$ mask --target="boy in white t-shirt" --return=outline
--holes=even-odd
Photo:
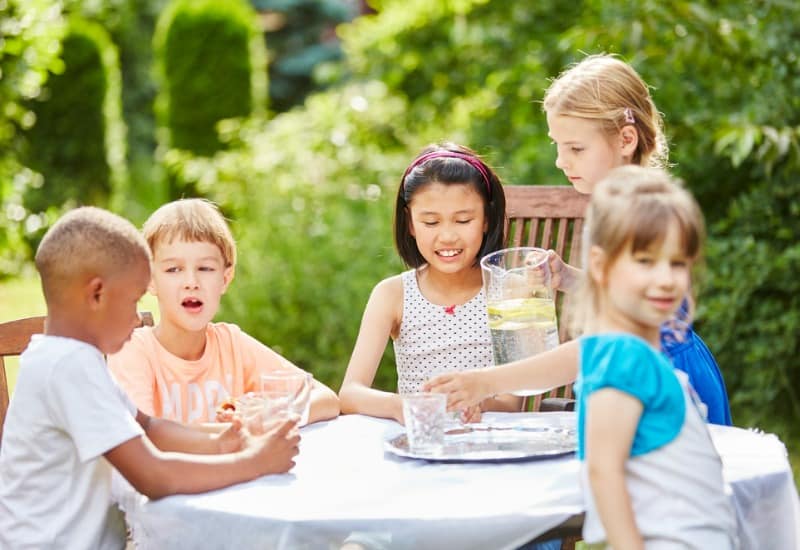
[[[228,418],[217,414],[218,409],[231,399],[262,390],[261,375],[278,371],[300,373],[305,372],[285,358],[243,331],[235,324],[212,321],[218,310],[221,298],[234,278],[236,259],[236,245],[228,225],[216,205],[204,199],[190,198],[167,203],[155,211],[144,224],[143,233],[153,256],[149,291],[158,298],[160,320],[156,326],[138,328],[119,352],[108,357],[109,367],[122,387],[140,409],[150,415],[190,424],[205,423]],[[313,379],[307,422],[331,419],[339,414],[339,399],[332,389]]]
[[[119,350],[138,324],[137,303],[150,281],[149,247],[133,225],[118,216],[97,208],[83,207],[69,212],[47,232],[35,255],[48,311],[44,335],[35,336],[20,358],[20,373],[7,415],[0,455],[0,548],[124,548],[124,524],[110,500],[111,471],[113,466],[140,492],[153,499],[172,494],[209,491],[266,474],[288,472],[298,451],[297,418],[274,424],[264,436],[254,437],[243,431],[238,420],[216,435],[145,415],[135,407],[113,379],[102,356]]]

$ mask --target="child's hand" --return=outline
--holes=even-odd
[[[217,441],[219,448],[219,454],[225,454],[239,451],[247,446],[247,435],[246,431],[242,429],[242,424],[240,419],[236,418],[232,418],[229,426],[217,435]]]
[[[528,284],[537,287],[545,286],[554,290],[558,289],[563,280],[562,273],[565,265],[564,262],[555,250],[548,250],[546,260],[550,273],[550,281],[547,280],[547,271],[544,267],[543,256],[542,252],[531,252],[525,258],[525,264],[528,268],[525,272],[528,278]]]
[[[554,250],[547,250],[547,262],[550,273],[550,280],[548,284],[546,273],[541,264],[542,257],[541,253],[532,253],[527,256],[525,260],[526,265],[530,266],[526,273],[530,282],[536,286],[546,286],[556,290],[563,289],[564,286],[569,286],[568,280],[570,275],[568,266]]]
[[[482,415],[482,411],[480,405],[475,405],[467,408],[460,411],[461,419],[462,423],[477,423],[481,421]]]
[[[216,422],[231,422],[234,420],[235,412],[235,406],[234,402],[232,398],[226,398],[219,406],[216,410],[216,414],[215,416]]]
[[[426,382],[423,386],[423,391],[448,394],[448,410],[469,409],[477,405],[486,397],[492,394],[486,383],[484,369],[477,369],[471,371],[447,373],[436,376]]]
[[[298,454],[300,437],[297,425],[299,419],[296,415],[287,419],[283,419],[273,422],[268,426],[265,434],[261,436],[251,436],[250,441],[255,454],[254,458],[258,461],[261,475],[269,474],[284,473],[290,470],[295,464],[293,458]]]

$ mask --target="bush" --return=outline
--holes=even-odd
[[[63,73],[51,76],[41,95],[28,104],[36,115],[36,124],[26,133],[30,144],[24,158],[28,166],[42,175],[41,186],[30,189],[25,198],[26,206],[33,211],[41,211],[52,205],[61,205],[68,201],[105,206],[114,185],[122,185],[125,179],[125,161],[124,128],[121,118],[120,97],[120,77],[116,49],[105,31],[99,25],[74,17],[69,20],[62,46]]]
[[[800,391],[796,382],[800,377],[800,280],[797,276],[800,271],[800,181],[797,176],[800,159],[800,126],[790,132],[769,128],[738,132],[737,139],[724,140],[731,147],[725,149],[742,171],[751,175],[751,189],[734,200],[726,215],[713,229],[716,236],[708,250],[709,275],[703,304],[706,314],[701,328],[714,338],[719,362],[728,367],[725,372],[737,424],[762,426],[800,439]],[[745,156],[740,156],[752,139],[753,146]]]
[[[63,70],[63,64],[59,58],[61,38],[64,30],[64,22],[59,11],[54,9],[48,0],[10,0],[5,3],[2,18],[2,38],[0,42],[0,205],[0,279],[21,273],[31,253],[28,235],[35,232],[48,221],[46,216],[31,211],[24,206],[24,197],[29,188],[40,183],[42,177],[23,165],[20,158],[25,143],[24,132],[34,124],[35,116],[26,105],[40,94],[49,74]]]
[[[119,51],[119,63],[122,75],[122,92],[121,97],[123,117],[127,128],[127,165],[128,171],[127,186],[115,186],[110,202],[111,210],[122,212],[138,225],[154,210],[168,198],[167,186],[154,155],[156,148],[154,102],[156,91],[153,72],[152,40],[142,39],[153,35],[157,17],[169,0],[115,0],[111,2],[87,2],[83,0],[63,0],[65,12],[79,14],[86,19],[101,23],[111,36]]]
[[[238,147],[216,156],[211,163],[203,159],[185,160],[174,168],[201,191],[221,202],[233,219],[232,227],[240,248],[236,279],[226,296],[220,318],[235,320],[242,328],[312,372],[321,380],[337,389],[354,345],[362,312],[372,287],[384,277],[401,272],[401,264],[393,249],[391,226],[394,198],[401,173],[421,144],[409,144],[409,137],[389,122],[405,118],[405,102],[389,94],[381,83],[373,83],[311,96],[304,109],[283,114],[270,121],[255,120],[243,127],[230,129]],[[393,390],[397,386],[391,345],[376,379],[376,386]]]
[[[412,129],[426,141],[437,141],[445,133],[485,153],[505,182],[515,184],[566,184],[564,177],[554,166],[554,153],[548,139],[545,121],[539,102],[549,79],[561,70],[571,56],[558,46],[563,33],[579,20],[584,3],[550,0],[535,2],[487,2],[483,0],[450,1],[410,0],[406,2],[385,2],[378,17],[360,18],[339,28],[348,65],[353,78],[379,80],[387,84],[391,90],[409,99],[408,120],[395,122]]]
[[[265,101],[266,88],[262,39],[255,29],[255,12],[242,0],[220,2],[216,0],[176,0],[162,12],[157,24],[154,43],[161,88],[155,104],[160,126],[166,130],[167,137],[161,143],[167,147],[186,150],[201,155],[211,155],[221,147],[215,126],[223,119],[246,116],[262,108]]]
[[[266,38],[270,51],[270,61],[268,69],[270,106],[274,111],[281,112],[302,104],[308,95],[320,87],[314,80],[314,70],[326,62],[342,59],[340,44],[332,31],[337,24],[350,20],[355,16],[356,4],[345,0],[250,0],[256,9],[265,14],[270,22],[265,27]]]

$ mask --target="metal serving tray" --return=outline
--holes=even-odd
[[[389,438],[385,441],[385,450],[398,456],[444,462],[473,462],[514,461],[557,457],[573,453],[577,446],[575,431],[561,428],[538,426],[496,426],[477,424],[450,429],[445,432],[444,445],[440,452],[429,454],[419,454],[410,450],[405,432]]]

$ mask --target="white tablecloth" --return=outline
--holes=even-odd
[[[301,429],[302,439],[296,467],[289,474],[266,477],[230,488],[199,495],[174,496],[151,502],[122,483],[116,493],[133,533],[138,548],[221,548],[328,549],[340,547],[346,541],[359,542],[366,548],[424,549],[428,548],[497,549],[516,547],[584,510],[578,480],[578,461],[572,456],[552,459],[507,463],[439,463],[401,458],[384,452],[383,439],[402,430],[396,422],[357,415],[349,415]],[[800,517],[797,494],[783,445],[774,437],[732,428],[714,428],[711,433],[721,453],[739,519],[743,549],[796,549],[800,540]],[[565,413],[485,414],[486,422],[556,422]]]

